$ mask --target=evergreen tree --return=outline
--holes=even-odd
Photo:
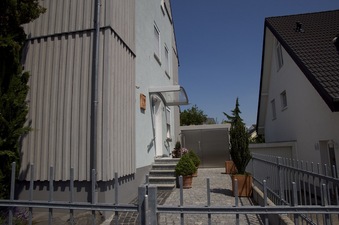
[[[0,3],[0,159],[1,163],[0,168],[0,198],[8,198],[9,194],[9,190],[11,169],[11,163],[16,161],[18,169],[20,162],[20,138],[30,130],[29,126],[25,125],[28,108],[26,98],[29,89],[27,84],[29,77],[28,72],[24,72],[20,62],[22,50],[26,39],[26,35],[22,27],[23,24],[30,22],[38,17],[38,16],[46,10],[40,6],[37,0],[1,0]]]
[[[246,167],[249,162],[251,158],[251,154],[249,148],[249,140],[247,130],[245,125],[243,122],[242,118],[240,116],[241,112],[239,108],[239,106],[238,97],[236,100],[236,104],[235,109],[230,112],[233,112],[231,116],[225,113],[224,114],[228,119],[231,124],[230,133],[230,154],[234,163],[235,164],[239,174],[244,174],[246,169]]]

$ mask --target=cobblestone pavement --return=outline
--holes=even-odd
[[[231,189],[232,185],[230,175],[224,173],[226,169],[222,168],[202,168],[198,170],[198,177],[193,178],[192,188],[183,190],[184,205],[198,205],[203,206],[207,205],[207,183],[206,179],[210,178],[210,189],[211,191],[210,198],[212,206],[235,206],[235,201]],[[185,214],[184,217],[186,225],[203,225],[208,224],[208,218],[207,214]],[[236,216],[233,214],[212,214],[211,217],[212,224],[236,224]],[[180,214],[160,214],[159,219],[159,224],[164,225],[169,225],[180,224]],[[246,224],[257,225],[262,224],[261,220],[255,215],[247,214],[239,216],[241,225]],[[180,189],[175,189],[165,201],[165,205],[179,205],[180,201]],[[249,198],[242,197],[238,203],[242,205],[251,205],[252,203]]]
[[[183,190],[184,205],[188,205],[203,206],[207,205],[207,183],[206,178],[210,178],[210,189],[211,191],[210,198],[212,206],[235,206],[235,201],[231,189],[232,185],[230,175],[224,173],[225,169],[223,168],[200,168],[198,171],[198,177],[193,178],[192,188]],[[177,188],[172,191],[158,191],[158,204],[171,205],[180,205],[180,189]],[[208,224],[208,214],[184,214],[184,225],[203,225]],[[211,220],[213,225],[236,224],[236,215],[232,214],[211,214]],[[159,215],[158,220],[159,225],[173,225],[180,224],[180,214],[163,214],[165,213]],[[138,214],[129,212],[125,213],[119,213],[119,225],[133,225],[137,224],[137,218]],[[262,223],[258,216],[249,214],[241,215],[239,217],[241,225],[245,225],[249,224],[254,225],[261,225]],[[251,205],[252,203],[249,198],[242,197],[238,203],[242,205]],[[107,224],[107,220],[104,224],[114,225],[114,219]],[[135,200],[131,203],[136,203],[136,198]]]

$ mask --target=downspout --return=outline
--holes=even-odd
[[[92,65],[92,75],[91,98],[91,122],[90,127],[91,125],[90,132],[91,132],[90,137],[90,162],[91,172],[94,168],[97,172],[97,122],[98,100],[98,63],[99,47],[100,17],[100,0],[95,0],[94,19],[94,27],[93,42]],[[92,181],[96,182],[96,175],[94,178],[91,176]],[[92,201],[96,202],[94,196],[90,196],[92,197]],[[92,189],[92,193],[95,193],[97,191]],[[96,184],[94,189],[98,186]]]

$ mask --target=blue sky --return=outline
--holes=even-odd
[[[217,119],[218,124],[225,119],[223,112],[230,113],[235,106],[235,99],[239,97],[241,116],[248,127],[256,122],[259,91],[264,25],[264,19],[267,17],[296,14],[339,9],[339,0],[236,0],[232,1],[224,0],[172,0],[171,3],[179,57],[179,82],[185,88],[191,105],[180,108],[183,110],[191,107],[195,104],[210,117]]]

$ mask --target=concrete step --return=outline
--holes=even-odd
[[[176,166],[176,164],[162,164],[154,163],[152,166],[152,170],[174,170]]]
[[[172,184],[174,183],[175,185],[176,177],[149,177],[149,183],[152,184]]]
[[[157,184],[157,189],[160,190],[173,190],[176,186],[175,182],[174,184]]]
[[[155,160],[155,164],[177,164],[180,159],[178,158],[156,158]]]
[[[154,169],[150,170],[149,175],[149,176],[154,177],[175,177],[176,175],[175,176],[175,171],[174,169],[168,170],[152,170]]]
[[[178,158],[156,158],[149,173],[149,183],[157,186],[158,190],[172,190],[176,187],[176,183],[175,168],[177,164],[180,159]]]

